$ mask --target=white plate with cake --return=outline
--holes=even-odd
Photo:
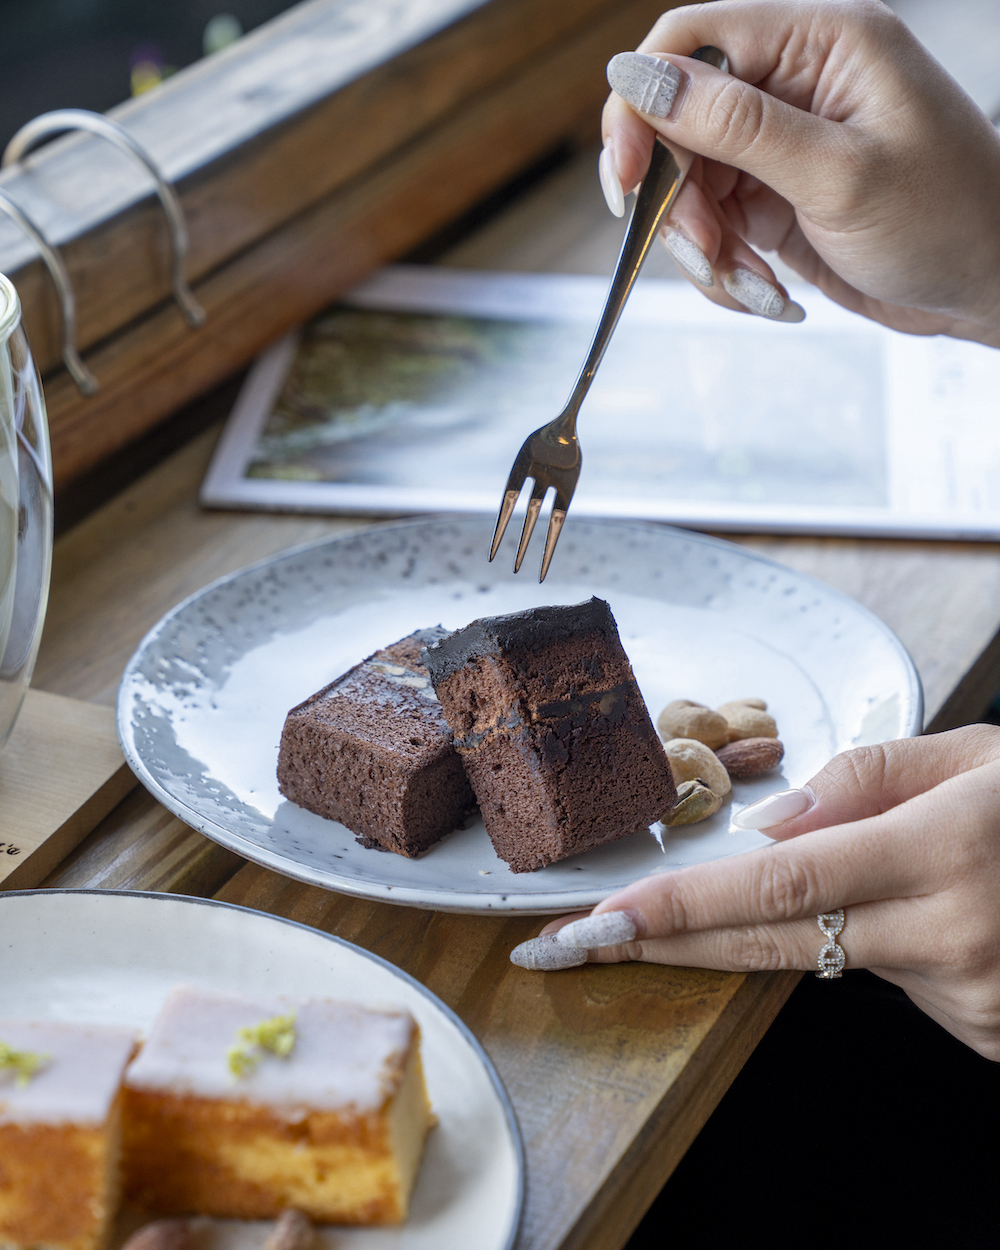
[[[891,631],[869,611],[836,590],[730,543],[652,523],[569,520],[548,577],[541,586],[527,569],[514,576],[508,542],[492,565],[486,562],[492,519],[448,517],[386,525],[287,552],[214,583],[172,610],[145,638],[124,674],[118,705],[119,733],[127,759],[145,785],[183,821],[251,860],[311,884],[383,901],[442,910],[556,913],[589,907],[637,877],[745,852],[768,842],[760,833],[731,830],[732,812],[769,792],[803,783],[839,750],[921,732],[923,696],[912,661]],[[657,824],[530,871],[514,871],[498,854],[477,816],[410,855],[381,852],[365,834],[287,799],[276,776],[285,716],[308,707],[327,687],[353,683],[361,700],[371,679],[393,682],[410,700],[432,694],[407,650],[429,630],[459,631],[475,620],[581,604],[595,596],[609,605],[639,691],[653,718],[673,699],[692,699],[712,707],[745,697],[763,698],[780,727],[785,754],[779,771],[735,784],[721,811],[703,823],[667,830]],[[393,779],[376,768],[359,792],[362,805],[388,812]],[[423,750],[423,733],[414,734],[414,751]]]
[[[46,1158],[66,1156],[55,1189],[67,1210],[87,1171],[73,1168],[73,1126],[96,1137],[82,1149],[115,1153],[116,1117],[103,1123],[95,1108],[119,1082],[131,1035],[144,1044],[123,1077],[125,1189],[146,1195],[146,1217],[194,1212],[213,1217],[212,1202],[286,1205],[347,1201],[355,1204],[352,1219],[395,1220],[397,1193],[385,1182],[397,1160],[402,1174],[419,1165],[405,1222],[379,1227],[322,1227],[318,1245],[356,1250],[509,1250],[517,1231],[523,1192],[522,1148],[512,1109],[491,1063],[466,1026],[424,987],[388,963],[344,941],[298,924],[225,904],[165,895],[91,891],[33,891],[0,896],[1,1040],[23,1063],[14,1073],[0,1068],[0,1144],[20,1124],[25,1151],[32,1146],[31,1126],[43,1134]],[[260,1219],[214,1219],[204,1243],[214,1250],[258,1250],[273,1225]],[[125,1204],[111,1245],[116,1245],[144,1219]],[[0,1234],[17,1194],[0,1185]],[[426,1098],[438,1123],[426,1133]],[[387,1094],[391,1073],[399,1073],[398,1089]],[[107,1184],[97,1168],[92,1184]]]

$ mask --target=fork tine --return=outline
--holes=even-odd
[[[539,576],[539,583],[544,581],[567,514],[565,510],[554,506],[550,516]]]
[[[536,480],[528,506],[517,555],[514,566],[514,573],[518,572],[530,541],[541,507],[547,488]]]
[[[505,493],[502,503],[489,556],[489,562],[494,559],[505,532],[520,493],[520,487],[516,489],[508,489]]]

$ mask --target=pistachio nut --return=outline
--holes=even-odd
[[[678,801],[662,823],[670,827],[693,824],[715,814],[722,805],[722,797],[714,792],[700,779],[683,782],[678,788]]]

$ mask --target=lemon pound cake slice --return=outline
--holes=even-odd
[[[474,791],[495,850],[514,872],[530,871],[647,828],[671,809],[677,798],[670,766],[636,683],[608,603],[594,598],[576,605],[543,607],[472,622],[424,649],[423,656]]]
[[[254,1000],[181,986],[170,994],[143,1049],[126,1076],[126,1193],[138,1205],[161,1214],[191,1213],[230,1218],[272,1218],[292,1206],[320,1223],[391,1224],[404,1220],[431,1117],[421,1068],[418,1027],[409,1012],[375,1010],[339,1001]]]
[[[57,1250],[99,1250],[105,1243],[117,1210],[121,1176],[121,1082],[135,1045],[135,1033],[125,1028],[78,1024],[0,1020],[0,1245],[22,1248],[41,1245]]]

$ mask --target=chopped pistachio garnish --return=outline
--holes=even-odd
[[[255,1026],[237,1029],[236,1041],[227,1051],[227,1062],[230,1071],[238,1078],[248,1075],[255,1071],[259,1063],[262,1050],[268,1050],[280,1058],[288,1058],[296,1043],[295,1013],[284,1016],[276,1016],[265,1020]]]
[[[20,1087],[26,1086],[29,1082],[48,1061],[51,1055],[25,1051],[16,1051],[0,1040],[0,1071],[8,1070],[16,1073],[16,1084]]]

